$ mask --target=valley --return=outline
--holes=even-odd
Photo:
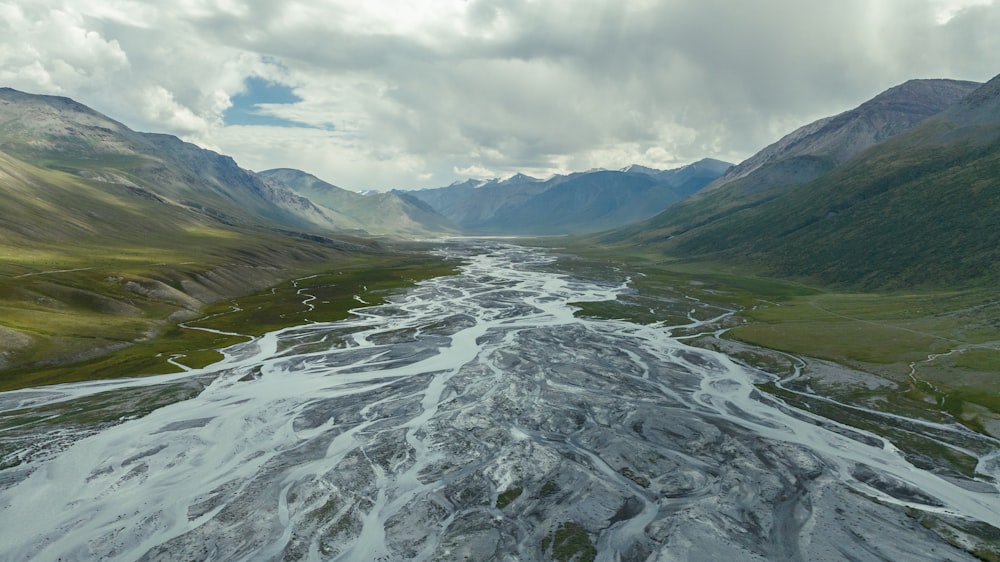
[[[874,429],[842,424],[763,386],[790,387],[802,364],[795,356],[782,356],[792,367],[766,370],[690,341],[720,336],[719,327],[740,324],[727,299],[712,283],[673,285],[677,299],[645,290],[628,269],[491,240],[438,245],[437,254],[458,266],[459,274],[430,279],[378,306],[357,309],[349,319],[280,329],[224,349],[223,361],[185,373],[4,392],[2,487],[0,505],[4,543],[20,558],[407,559],[500,559],[514,552],[521,560],[720,558],[830,560],[935,557],[963,560],[997,551],[989,529],[998,527],[996,440],[946,421],[932,423],[912,414],[895,414],[894,425],[964,452],[976,461],[970,475],[944,462],[924,467]],[[653,303],[648,323],[598,318],[596,312]],[[868,382],[877,377],[830,364],[827,375]],[[306,310],[318,297],[304,290],[298,302]]]
[[[202,367],[222,358],[217,350],[245,338],[184,328],[194,327],[259,336],[266,332],[307,322],[343,319],[359,304],[355,297],[374,303],[420,279],[451,273],[450,265],[427,255],[414,243],[405,248],[385,249],[365,255],[319,254],[314,261],[290,262],[280,259],[205,273],[190,265],[177,271],[163,264],[144,274],[134,273],[128,286],[119,262],[67,274],[33,273],[31,284],[18,277],[10,280],[13,295],[47,292],[58,295],[85,287],[102,308],[83,302],[72,308],[54,300],[40,303],[28,300],[0,301],[7,322],[21,334],[23,344],[5,353],[12,363],[0,378],[0,391],[37,385],[178,371],[185,367]],[[311,307],[304,307],[298,294],[308,290],[320,299]],[[141,311],[125,315],[109,309],[115,302]]]
[[[847,111],[803,125],[735,166],[709,157],[668,171],[641,166],[458,182],[439,188],[358,194],[297,169],[246,170],[232,158],[167,135],[139,132],[68,98],[0,90],[0,346],[0,543],[13,559],[205,560],[902,560],[907,559],[1000,560],[1000,258],[1000,76],[986,82],[911,79]]]

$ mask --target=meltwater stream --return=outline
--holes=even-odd
[[[361,309],[349,320],[285,329],[228,349],[226,360],[209,368],[168,376],[68,386],[0,394],[0,407],[9,409],[73,403],[101,393],[142,392],[200,380],[207,386],[196,396],[70,439],[58,439],[58,430],[38,434],[55,444],[34,443],[32,461],[0,471],[0,560],[547,560],[560,548],[595,548],[599,560],[875,560],[972,559],[905,515],[907,509],[960,517],[1000,527],[1000,497],[993,485],[964,486],[911,465],[890,442],[794,410],[755,392],[753,375],[721,354],[685,345],[670,337],[671,327],[577,318],[568,302],[613,300],[625,287],[580,281],[539,268],[553,259],[541,252],[493,241],[449,246],[442,251],[467,260],[461,274],[423,282],[388,305]]]

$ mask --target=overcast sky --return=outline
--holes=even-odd
[[[169,133],[232,156],[245,168],[295,167],[352,190],[442,186],[467,177],[491,177],[523,172],[540,177],[598,167],[617,168],[633,163],[670,169],[708,156],[736,163],[804,123],[851,108],[909,78],[951,78],[984,81],[1000,72],[1000,0],[248,0],[0,0],[0,84],[30,92],[70,96],[138,130]]]

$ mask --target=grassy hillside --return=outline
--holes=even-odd
[[[335,217],[336,225],[342,228],[355,229],[378,235],[422,235],[457,232],[457,228],[423,201],[399,192],[390,192],[365,195],[340,188],[321,180],[313,175],[295,169],[276,169],[257,172],[258,176],[273,184],[285,187],[330,211],[330,216]]]
[[[205,350],[225,343],[203,333],[178,331],[174,323],[201,315],[207,306],[268,288],[295,276],[349,269],[361,284],[376,287],[382,274],[408,262],[405,278],[422,278],[420,271],[437,272],[436,260],[422,262],[410,256],[392,253],[375,242],[361,239],[330,238],[225,224],[191,208],[173,204],[137,186],[85,178],[62,171],[37,167],[0,152],[0,187],[5,201],[0,221],[0,388],[10,388],[31,382],[50,382],[170,370],[165,358],[174,353],[190,353],[186,345]],[[272,325],[254,315],[253,326],[241,326],[242,332],[253,333]],[[53,367],[78,361],[90,361],[68,370]],[[354,286],[342,288],[349,299],[358,291]]]
[[[578,314],[676,326],[669,331],[689,344],[721,351],[740,362],[770,374],[775,382],[759,384],[759,389],[827,417],[889,437],[919,466],[944,466],[971,477],[976,471],[976,459],[939,442],[951,442],[960,447],[972,446],[954,435],[937,435],[922,428],[901,428],[894,420],[862,410],[901,414],[943,423],[960,423],[976,431],[1000,438],[1000,298],[994,289],[853,292],[754,275],[731,264],[662,259],[657,253],[643,253],[642,249],[597,247],[561,239],[559,245],[584,258],[565,258],[559,265],[583,277],[594,278],[632,276],[634,291],[605,303],[581,303]]]
[[[391,271],[413,279],[438,272],[438,260],[416,260],[413,256],[389,251],[383,243],[330,231],[331,218],[326,211],[288,189],[273,186],[240,167],[231,159],[167,135],[140,133],[67,98],[36,96],[0,87],[0,194],[5,202],[0,212],[0,388],[173,370],[167,358],[182,353],[189,365],[199,365],[218,357],[212,350],[234,340],[178,328],[177,322],[194,319],[222,303],[273,287],[273,305],[260,300],[252,311],[224,315],[231,323],[241,319],[241,332],[253,334],[280,324],[303,321],[287,309],[299,305],[294,291],[283,300],[280,284],[294,277],[351,271],[350,281],[326,296],[341,316],[360,285],[374,287],[400,282]]]
[[[877,290],[926,287],[949,288],[995,285],[1000,279],[1000,152],[1000,127],[990,122],[959,126],[948,114],[877,145],[813,181],[799,186],[774,185],[755,191],[740,190],[740,179],[718,191],[687,201],[642,224],[604,235],[602,242],[625,247],[632,245],[675,258],[728,262],[761,274],[787,277],[821,285]]]
[[[664,246],[670,253],[685,256],[710,256],[743,262],[771,274],[808,279],[813,282],[876,289],[928,286],[945,287],[992,283],[1000,278],[1000,229],[995,228],[1000,222],[1000,142],[979,146],[964,142],[932,147],[914,146],[901,142],[880,147],[810,184],[792,190],[762,204],[740,209],[723,219],[676,235]]]
[[[246,285],[236,281],[252,269],[205,272],[162,265],[153,269],[129,274],[124,284],[135,283],[157,291],[138,294],[116,282],[101,281],[101,277],[115,268],[49,275],[20,290],[21,296],[51,295],[43,305],[28,299],[0,300],[4,320],[0,327],[0,335],[26,338],[26,346],[6,353],[12,364],[0,371],[0,391],[30,386],[181,371],[168,359],[190,368],[202,367],[222,358],[217,349],[247,340],[243,337],[222,335],[179,326],[179,319],[188,319],[187,325],[252,336],[313,321],[335,321],[346,317],[351,309],[360,306],[355,297],[376,305],[388,295],[420,279],[452,273],[452,266],[430,257],[412,253],[387,252],[377,255],[343,255],[285,263],[285,267]],[[209,276],[213,282],[200,285],[200,290],[220,290],[215,300],[199,301],[182,292]],[[9,287],[0,276],[0,294],[7,294]],[[303,293],[315,297],[307,307]],[[218,285],[228,279],[231,284],[223,290]]]

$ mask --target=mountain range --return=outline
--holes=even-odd
[[[176,321],[193,316],[203,305],[271,286],[298,272],[348,257],[384,253],[388,242],[367,235],[406,237],[460,233],[463,229],[413,193],[400,191],[364,195],[344,190],[300,170],[278,169],[256,173],[242,168],[231,158],[168,135],[138,132],[73,100],[0,88],[0,186],[4,199],[0,227],[0,367],[87,358],[157,334],[167,318]],[[616,226],[627,220],[630,196],[655,211],[719,175],[721,165],[694,165],[684,172],[665,172],[637,167],[624,171],[583,173],[539,183],[522,175],[494,185],[534,184],[551,199],[528,204],[517,228],[555,232],[585,224]],[[497,206],[477,210],[483,217],[509,217],[528,190],[476,189],[474,196],[491,193]],[[566,205],[567,189],[575,185],[581,190],[576,206]],[[649,193],[666,184],[669,178],[670,197],[653,200]],[[616,208],[601,202],[621,185]],[[560,211],[557,218],[548,225],[552,208]],[[540,206],[527,215],[531,204]]]
[[[958,286],[995,283],[1000,277],[1000,123],[1000,80],[999,76],[982,85],[944,80],[912,81],[892,89],[849,112],[807,125],[742,163],[700,193],[647,221],[602,236],[604,243],[642,246],[673,256],[738,264],[766,274],[794,277],[821,284],[842,285],[874,290],[924,286]]]
[[[418,236],[431,234],[478,233],[501,234],[560,234],[613,228],[648,217],[693,193],[726,171],[731,165],[709,158],[679,169],[664,171],[634,165],[618,171],[600,170],[558,176],[542,181],[520,174],[506,180],[470,181],[443,188],[417,191],[396,191],[364,195],[336,187],[302,170],[278,169],[255,173],[240,167],[232,158],[199,147],[169,135],[135,132],[118,122],[68,98],[28,94],[7,88],[0,90],[0,150],[21,161],[130,191],[177,210],[192,211],[224,224],[324,233]]]
[[[1000,76],[984,84],[946,80],[913,80],[891,89],[852,110],[803,126],[736,166],[708,159],[674,170],[661,171],[639,166],[562,175],[543,180],[520,174],[504,180],[471,180],[442,188],[363,195],[339,188],[301,170],[277,169],[257,173],[241,168],[233,159],[166,135],[137,132],[73,100],[0,88],[0,185],[5,200],[0,220],[0,366],[52,356],[51,348],[73,357],[121,346],[139,330],[154,334],[161,319],[190,317],[204,304],[272,285],[311,264],[384,251],[386,242],[362,235],[423,236],[437,234],[564,234],[610,229],[590,240],[682,259],[720,262],[759,273],[872,290],[997,284],[1000,270]]]
[[[409,195],[425,202],[466,232],[480,234],[563,234],[610,229],[647,218],[696,192],[730,168],[731,164],[717,160],[704,159],[687,166],[665,171],[635,165],[619,170],[600,170],[555,176],[544,181],[520,173],[506,180],[468,181],[441,188],[411,191]]]
[[[936,80],[911,80],[889,89],[854,109],[810,123],[790,133],[734,167],[704,188],[706,193],[739,181],[743,191],[753,191],[785,185],[795,185],[814,179],[871,146],[906,130],[925,119],[942,111],[961,99],[980,85],[974,81]]]
[[[257,172],[257,176],[276,188],[290,190],[327,210],[329,220],[339,228],[352,229],[365,233],[387,235],[416,235],[457,233],[459,229],[425,203],[405,192],[399,191],[363,194],[341,188],[326,182],[311,174],[296,169],[282,168]]]
[[[257,174],[242,168],[231,158],[163,134],[139,133],[70,99],[28,94],[9,89],[0,89],[0,149],[10,156],[45,168],[67,172],[81,178],[111,185],[123,186],[170,206],[203,214],[225,224],[331,233],[346,231],[384,235],[447,232],[450,228],[423,205],[395,194],[369,198],[328,185],[328,192],[341,191],[340,197],[326,196],[325,201],[339,206],[330,207],[301,195],[281,181],[292,176],[275,173]],[[295,187],[304,187],[309,182],[297,181]]]

